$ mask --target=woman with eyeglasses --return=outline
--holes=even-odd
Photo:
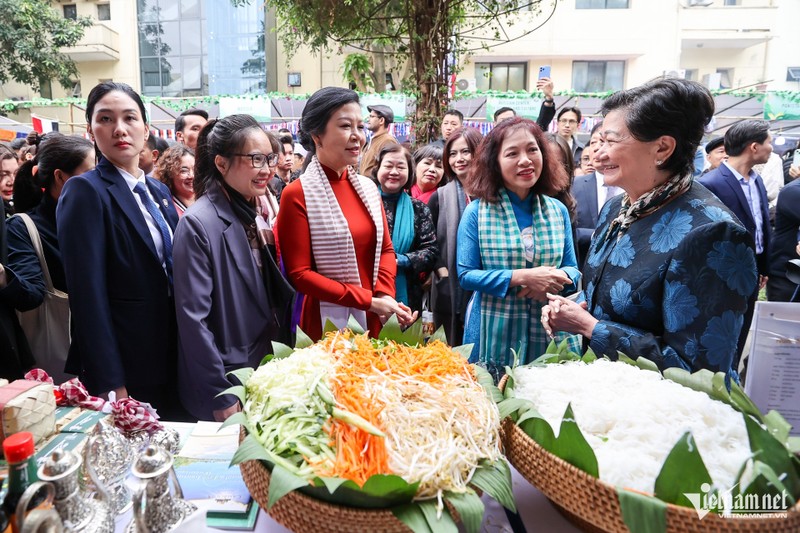
[[[378,188],[371,179],[357,174],[355,170],[365,139],[362,109],[356,92],[342,88],[326,87],[313,94],[304,108],[299,127],[299,141],[308,152],[304,174],[284,189],[277,224],[280,254],[291,282],[305,296],[300,319],[300,328],[313,339],[320,338],[327,319],[339,327],[344,327],[351,316],[373,335],[377,335],[383,322],[395,313],[401,324],[407,325],[415,320],[417,314],[395,299],[396,259]]]
[[[194,203],[195,197],[193,188],[195,160],[194,151],[183,144],[176,144],[165,151],[159,158],[154,169],[153,176],[168,187],[172,195],[172,201],[179,218]]]
[[[289,342],[286,332],[293,291],[281,275],[267,246],[266,223],[259,210],[259,198],[265,194],[271,174],[269,167],[276,159],[267,134],[251,116],[239,114],[207,122],[200,133],[197,144],[194,189],[197,200],[182,216],[175,234],[174,265],[175,291],[179,335],[178,380],[181,402],[197,419],[222,421],[241,408],[233,395],[216,396],[236,383],[227,373],[242,367],[256,367],[265,355],[272,352],[271,341]]]

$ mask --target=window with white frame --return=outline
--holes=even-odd
[[[625,61],[573,61],[572,89],[577,92],[596,92],[617,91],[623,89],[624,79]]]
[[[501,91],[519,91],[526,90],[527,84],[527,63],[521,62],[517,63],[475,63],[476,89],[480,91],[492,90]]]

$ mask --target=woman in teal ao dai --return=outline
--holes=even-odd
[[[553,295],[541,318],[548,330],[581,333],[594,352],[616,360],[618,351],[632,358],[645,357],[662,369],[677,367],[692,371],[703,369],[725,373],[728,379],[738,380],[738,342],[745,312],[757,291],[757,274],[752,237],[715,195],[692,179],[693,155],[714,112],[714,101],[707,89],[694,82],[665,78],[611,96],[603,105],[604,122],[601,142],[595,156],[608,184],[622,187],[626,193],[607,202],[600,214],[584,268],[587,308]]]
[[[538,319],[548,293],[573,294],[580,279],[567,207],[549,196],[566,187],[569,178],[540,128],[532,120],[513,118],[502,122],[483,139],[477,151],[477,160],[464,186],[470,195],[478,199],[467,206],[458,231],[458,280],[465,290],[474,291],[467,314],[464,342],[474,344],[471,361],[482,363],[497,380],[516,359],[522,365],[544,353],[550,340]],[[580,347],[577,337],[572,336],[571,347],[577,351]]]

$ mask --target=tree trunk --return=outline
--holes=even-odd
[[[449,96],[447,80],[448,73],[447,60],[450,48],[451,25],[448,0],[429,0],[419,4],[410,4],[415,11],[412,17],[413,22],[410,29],[410,63],[412,71],[412,78],[417,94],[414,128],[417,145],[427,144],[439,137],[442,115],[449,103]]]
[[[385,54],[385,48],[383,45],[375,44],[372,51],[373,69],[370,74],[373,80],[376,93],[382,93],[386,91],[386,77]]]

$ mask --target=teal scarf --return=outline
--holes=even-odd
[[[410,251],[415,236],[414,225],[414,212],[411,199],[407,193],[402,192],[391,194],[381,191],[382,198],[391,199],[397,199],[397,203],[391,237],[394,249],[396,255],[404,255]],[[405,273],[398,270],[396,278],[396,294],[395,299],[407,305],[409,304],[408,291],[408,285]]]

